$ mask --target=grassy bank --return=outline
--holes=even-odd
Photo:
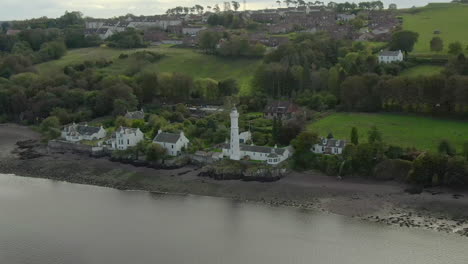
[[[161,53],[165,55],[163,59],[155,63],[143,65],[142,70],[146,70],[162,72],[179,72],[187,74],[195,78],[212,78],[216,80],[223,80],[229,78],[233,78],[237,80],[241,88],[241,94],[248,94],[250,91],[250,81],[257,67],[260,65],[261,61],[257,59],[230,59],[204,54],[192,49],[176,48],[165,46],[142,49],[122,50],[102,47],[77,49],[69,51],[66,56],[58,60],[40,64],[36,66],[39,74],[43,74],[52,75],[62,71],[65,66],[89,60],[105,59],[114,61],[114,64],[101,70],[111,74],[122,74],[127,72],[130,63],[129,59],[117,59],[121,53],[128,54],[143,50],[148,50]]]
[[[352,126],[358,128],[361,142],[367,141],[367,133],[372,126],[377,126],[383,135],[383,138],[386,143],[405,147],[415,147],[422,150],[436,151],[439,141],[443,139],[447,139],[451,141],[459,151],[464,142],[468,141],[468,122],[436,119],[425,117],[388,114],[347,113],[336,113],[309,125],[309,129],[316,132],[321,136],[325,136],[331,132],[336,138],[349,140]]]
[[[428,76],[435,75],[441,73],[444,68],[445,67],[440,66],[430,65],[420,65],[408,69],[402,72],[401,75],[411,77],[424,76]]]
[[[468,21],[467,17],[468,13],[468,5],[464,4],[444,3],[433,3],[424,7],[408,11],[403,17],[404,21],[403,26],[404,29],[414,31],[419,33],[419,39],[415,46],[414,51],[416,53],[431,53],[430,48],[430,41],[434,36],[438,36],[442,38],[444,42],[444,52],[447,52],[448,46],[450,42],[460,41],[464,46],[468,45],[468,34],[466,34],[466,29],[468,26]],[[434,35],[435,30],[439,30],[441,34]]]

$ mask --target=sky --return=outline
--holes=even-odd
[[[168,8],[179,6],[193,6],[197,4],[204,6],[213,6],[216,4],[222,5],[225,0],[123,0],[0,0],[0,21],[18,20],[23,19],[45,16],[53,18],[61,16],[66,11],[81,11],[84,15],[99,18],[107,18],[131,13],[135,15],[152,15],[165,13]],[[415,6],[425,6],[429,1],[427,0],[382,0],[386,6],[391,3],[396,3],[399,8]],[[276,0],[247,0],[247,9],[257,9],[277,7]],[[344,2],[344,0],[335,0],[335,2]],[[436,1],[442,2],[447,0]]]

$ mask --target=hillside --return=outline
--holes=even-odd
[[[455,41],[460,41],[464,46],[468,45],[468,34],[466,34],[466,30],[468,27],[468,21],[467,17],[468,13],[468,4],[434,3],[428,5],[425,7],[409,10],[403,16],[403,28],[409,30],[417,32],[420,34],[419,39],[415,46],[414,53],[430,53],[430,40],[435,36],[441,37],[444,41],[444,52],[447,52],[448,44]],[[435,30],[440,30],[441,34],[434,34]]]
[[[116,74],[121,74],[126,72],[131,65],[130,59],[118,59],[119,55],[123,53],[127,54],[142,50],[148,50],[161,53],[166,56],[157,63],[144,65],[142,70],[149,70],[161,72],[180,72],[190,75],[195,78],[212,78],[218,80],[223,80],[229,78],[237,79],[241,88],[241,93],[245,94],[250,91],[250,81],[257,67],[260,65],[261,61],[254,59],[229,59],[203,54],[191,49],[173,48],[165,46],[143,49],[121,50],[102,47],[98,48],[87,48],[71,50],[61,59],[40,64],[36,66],[39,73],[50,75],[60,72],[67,65],[78,63],[88,60],[94,60],[104,58],[109,60],[113,60],[114,64],[102,70],[105,72]]]
[[[445,139],[449,139],[460,152],[462,144],[468,141],[468,123],[448,120],[436,119],[425,117],[411,116],[388,114],[345,113],[337,113],[309,125],[309,129],[316,132],[321,136],[325,136],[331,132],[338,139],[350,139],[350,134],[352,127],[357,127],[359,132],[361,142],[367,141],[367,133],[370,128],[375,125],[382,132],[384,141],[388,144],[396,145],[404,147],[415,147],[421,150],[426,150],[437,151],[437,147],[440,140]]]

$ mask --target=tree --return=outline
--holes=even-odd
[[[317,134],[309,131],[304,131],[295,139],[292,142],[292,146],[295,148],[296,152],[300,153],[309,152],[313,145],[317,143],[319,139]]]
[[[236,12],[237,12],[240,7],[240,3],[236,1],[232,1],[231,4],[232,2],[232,6]]]
[[[157,161],[162,159],[166,154],[166,149],[164,148],[160,145],[155,143],[150,143],[152,144],[147,145],[145,152],[146,152],[146,159],[149,161]]]
[[[447,140],[442,140],[439,144],[438,148],[438,152],[443,155],[453,156],[456,155],[456,150],[452,144]]]
[[[54,116],[50,116],[42,121],[40,126],[40,130],[46,139],[49,140],[54,139],[59,137],[61,133],[60,128],[60,122],[58,118]]]
[[[39,51],[39,56],[40,54],[41,61],[55,60],[60,58],[65,55],[67,51],[65,43],[62,41],[52,41],[54,42],[50,42],[44,43]]]
[[[464,158],[468,161],[468,142],[465,142],[463,145],[463,149],[462,154]]]
[[[396,10],[397,9],[397,5],[393,3],[389,5],[389,10]]]
[[[456,56],[463,52],[463,48],[461,43],[457,41],[449,44],[448,49],[448,53]]]
[[[351,143],[355,145],[358,145],[359,143],[359,138],[358,131],[356,127],[353,127],[351,131]]]
[[[218,84],[218,88],[221,95],[223,96],[227,96],[236,95],[239,91],[239,89],[238,84],[236,80],[231,78],[219,82]]]
[[[376,126],[373,126],[369,132],[368,133],[368,143],[373,144],[378,143],[382,143],[382,135],[381,133]]]
[[[407,53],[412,51],[414,47],[414,44],[418,41],[419,35],[418,33],[406,30],[402,30],[402,31],[395,32],[392,36],[392,38],[390,44],[390,49],[393,50],[401,50]]]
[[[443,40],[439,37],[433,37],[430,42],[430,47],[431,51],[434,51],[439,52],[443,50]]]

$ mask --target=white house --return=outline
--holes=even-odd
[[[400,49],[397,51],[381,51],[378,56],[379,63],[385,63],[400,62],[404,60],[403,54]]]
[[[188,147],[189,142],[190,142],[186,136],[185,138],[184,132],[176,133],[171,133],[163,132],[159,129],[158,133],[152,142],[158,144],[167,150],[167,153],[172,156],[179,156],[182,152],[182,151],[187,149]]]
[[[120,127],[114,134],[112,139],[110,140],[110,144],[112,148],[112,149],[121,150],[126,150],[127,148],[136,146],[140,141],[144,140],[144,135],[139,128],[134,128]]]
[[[61,137],[67,141],[72,142],[78,142],[84,140],[97,140],[102,139],[107,136],[106,130],[102,127],[97,127],[89,126],[86,124],[82,125],[73,123],[64,127],[61,133]]]
[[[318,154],[324,154],[337,155],[342,154],[343,151],[347,144],[347,141],[343,140],[337,140],[332,138],[330,139],[324,138],[320,138],[320,143],[316,144],[312,147],[311,151]]]
[[[205,27],[201,26],[187,26],[182,28],[182,33],[185,35],[189,35],[194,36],[198,35],[199,32],[206,29]]]
[[[228,157],[232,160],[249,159],[253,160],[264,161],[271,165],[275,165],[280,163],[289,158],[291,154],[290,148],[283,148],[259,146],[243,144],[240,143],[241,139],[241,134],[243,139],[249,138],[247,136],[251,137],[250,132],[244,133],[239,134],[238,122],[239,114],[236,108],[233,108],[230,115],[231,119],[231,138],[229,143],[224,144],[222,148],[222,152],[224,157]]]

